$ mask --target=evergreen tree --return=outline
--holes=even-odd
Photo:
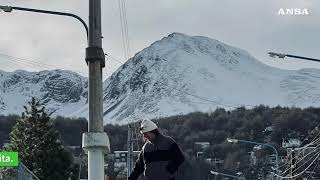
[[[25,112],[22,113],[22,118],[18,120],[11,133],[10,134],[10,143],[6,150],[9,151],[17,151],[19,154],[19,160],[35,174],[39,179],[54,180],[66,180],[70,177],[73,167],[74,167],[71,154],[65,150],[59,138],[59,133],[55,130],[51,121],[43,106],[34,98],[30,101],[27,106],[24,106]]]

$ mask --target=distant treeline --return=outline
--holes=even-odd
[[[58,117],[52,119],[56,129],[60,132],[61,137],[64,142],[64,144],[74,146],[81,146],[82,137],[82,133],[87,131],[87,120],[83,118],[66,118],[58,116]],[[17,119],[21,118],[21,117],[17,115],[13,115],[5,116],[0,115],[0,147],[4,143],[9,139],[9,133],[11,132],[12,128],[16,123]]]
[[[186,115],[182,115],[159,119],[158,122],[163,132],[172,136],[186,149],[192,149],[194,142],[199,141],[207,141],[213,144],[220,144],[225,142],[227,137],[231,137],[240,139],[253,140],[263,142],[267,140],[266,136],[270,137],[269,141],[276,144],[280,144],[284,138],[302,136],[307,137],[311,131],[320,126],[320,108],[308,108],[304,109],[298,108],[287,108],[279,107],[269,108],[271,107],[261,105],[252,109],[248,109],[241,107],[231,111],[227,111],[224,109],[218,109],[211,113],[205,113],[197,112]]]
[[[81,146],[82,138],[82,133],[87,132],[88,124],[87,120],[84,118],[69,118],[58,116],[51,119],[56,129],[58,130],[65,145],[76,146]],[[106,125],[104,128],[108,135],[111,143],[112,151],[117,150],[123,150],[126,148],[127,134],[127,126],[111,125]],[[12,128],[16,123],[17,119],[22,118],[17,115],[12,115],[6,116],[0,115],[0,147],[9,140],[9,133],[11,132]]]
[[[247,152],[251,150],[253,146],[247,145],[233,145],[226,142],[226,138],[230,137],[247,140],[272,144],[279,150],[280,154],[284,154],[285,150],[280,147],[281,143],[285,138],[296,137],[302,138],[304,144],[308,143],[315,135],[316,127],[320,126],[320,108],[314,108],[312,107],[303,109],[299,108],[276,107],[270,108],[271,107],[261,105],[251,109],[241,107],[231,111],[227,111],[221,108],[217,109],[213,112],[207,113],[198,112],[153,120],[157,123],[163,133],[172,136],[182,148],[189,160],[189,163],[185,164],[183,169],[187,170],[192,167],[192,173],[185,172],[181,179],[200,179],[207,178],[210,169],[233,174],[240,171],[247,175],[245,176],[253,179],[261,173],[262,169],[252,169],[249,165],[249,158],[243,158],[248,156]],[[74,119],[61,117],[53,118],[54,125],[60,132],[64,143],[68,145],[81,146],[82,133],[87,131],[87,120],[82,118]],[[108,134],[111,145],[111,150],[125,150],[127,141],[127,125],[106,125],[105,130]],[[211,147],[205,151],[205,155],[209,157],[223,159],[225,163],[212,167],[204,164],[195,158],[196,150],[194,142],[202,142],[206,141],[211,143]],[[0,140],[8,139],[8,135],[18,116],[12,115],[10,116],[0,116]],[[266,154],[273,151],[266,150]]]
[[[303,109],[299,108],[275,107],[271,108],[263,105],[247,110],[244,106],[228,112],[224,109],[218,109],[211,113],[205,113],[197,112],[186,115],[182,115],[165,118],[158,120],[159,125],[164,133],[170,135],[175,138],[178,143],[182,146],[185,153],[190,156],[190,159],[195,156],[197,150],[194,143],[198,141],[205,141],[210,142],[211,147],[204,152],[206,157],[217,158],[225,161],[222,165],[216,164],[213,168],[217,171],[233,174],[240,172],[244,172],[247,179],[256,179],[260,176],[265,176],[270,169],[270,165],[264,162],[255,167],[250,167],[249,155],[248,152],[252,150],[252,145],[244,144],[231,144],[226,141],[228,137],[270,144],[276,147],[281,155],[285,155],[287,149],[281,148],[281,144],[284,139],[293,138],[299,138],[303,144],[309,143],[315,136],[319,135],[320,117],[320,108],[314,108],[312,107]],[[266,147],[265,154],[273,154],[272,149]],[[320,175],[320,167],[314,170]],[[197,179],[208,178],[198,176]]]

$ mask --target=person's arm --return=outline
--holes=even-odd
[[[128,180],[136,180],[140,175],[141,174],[144,172],[144,168],[143,155],[142,157],[143,151],[141,151],[137,160],[135,163],[135,166],[133,170],[128,178]]]
[[[172,175],[173,174],[177,171],[179,166],[184,162],[184,156],[177,144],[174,142],[175,143],[171,143],[173,144],[171,145],[169,150],[171,154],[171,158],[172,158],[169,162],[168,166],[167,167],[168,173],[169,171]]]

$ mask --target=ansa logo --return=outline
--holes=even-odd
[[[280,8],[278,12],[278,15],[309,15],[308,9],[304,8],[303,9],[299,8],[292,8],[288,9],[284,8]]]

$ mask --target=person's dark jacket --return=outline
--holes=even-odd
[[[128,178],[128,180],[136,180],[143,172],[145,180],[174,180],[175,174],[179,167],[182,163],[184,161],[184,157],[180,149],[174,140],[170,137],[159,134],[152,143],[147,141],[144,145],[135,164],[134,169]]]

